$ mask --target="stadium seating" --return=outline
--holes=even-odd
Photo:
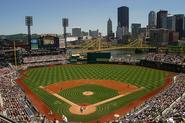
[[[145,58],[146,60],[151,61],[155,61],[165,63],[175,64],[180,65],[185,65],[185,56],[176,55],[172,54],[157,53],[148,53]]]
[[[174,77],[174,80],[172,84],[162,92],[151,98],[143,104],[125,115],[120,116],[120,117],[107,122],[117,122],[121,123],[138,122],[159,122],[157,121],[166,122],[176,122],[178,123],[185,122],[185,74],[180,73]],[[23,90],[16,84],[15,80],[18,75],[16,72],[16,70],[10,67],[0,67],[0,114],[11,119],[15,121],[36,122],[42,122],[46,123],[53,122],[45,118],[45,116],[41,113],[33,111],[33,107],[27,98]],[[25,57],[23,58],[24,66],[32,67],[39,66],[55,64],[67,64],[66,55],[60,54],[62,55],[51,55],[39,56]],[[149,53],[145,59],[149,61],[154,61],[181,65],[185,65],[185,56],[173,55],[167,54],[163,54]],[[130,62],[130,60],[126,58],[113,58],[109,61],[122,62]],[[4,123],[3,119],[0,118],[0,122]]]
[[[173,84],[165,90],[157,95],[153,97],[151,97],[151,99],[147,101],[142,105],[136,109],[126,115],[122,116],[117,119],[112,120],[114,121],[108,121],[111,122],[121,122],[125,123],[134,122],[159,122],[159,121],[163,123],[164,122],[172,122],[181,123],[185,122],[185,78],[185,74],[178,74],[175,78]]]
[[[58,55],[52,55],[36,56],[24,57],[23,60],[24,65],[26,65],[28,67],[35,67],[40,66],[51,65],[62,64],[66,64],[67,62],[65,54],[60,54]]]

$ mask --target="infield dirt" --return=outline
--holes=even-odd
[[[114,118],[114,114],[116,113],[117,114],[123,115],[135,108],[143,103],[151,97],[155,95],[160,92],[166,88],[172,83],[172,79],[175,75],[174,73],[167,76],[164,81],[165,81],[163,85],[158,88],[157,88],[144,96],[132,102],[125,106],[124,106],[117,110],[109,114],[104,116],[99,119],[100,122],[105,122]],[[22,76],[21,78],[16,80],[17,83],[23,88],[28,99],[30,99],[35,108],[40,112],[45,114],[48,119],[52,120],[57,119],[61,120],[61,116],[58,115],[54,113],[53,114],[49,114],[51,110],[50,109],[37,95],[33,93],[29,87],[23,82],[23,79],[27,77],[24,73],[28,72],[26,71],[22,71]],[[114,86],[106,84],[108,86],[110,86],[116,88],[120,85],[118,83],[118,86]],[[94,123],[98,121],[96,120],[92,121],[89,121],[89,123]],[[56,91],[57,92],[62,88],[58,87],[55,87],[57,88]],[[70,87],[71,86],[70,84],[66,84],[66,88]],[[124,90],[124,88],[121,88],[121,90]],[[124,87],[127,88],[128,85]],[[51,88],[50,86],[49,88]]]

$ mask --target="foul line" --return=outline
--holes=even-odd
[[[61,96],[56,93],[55,93],[52,91],[48,89],[41,86],[38,88],[40,88],[46,91],[51,94],[60,99],[66,103],[71,105],[78,106],[78,105],[65,98]]]
[[[98,102],[94,104],[91,105],[95,106],[98,106],[112,101],[120,98],[124,96],[126,96],[130,94],[143,89],[143,87],[142,87],[140,88],[139,88],[135,90],[122,94],[108,99],[104,100],[100,102]]]
[[[112,101],[120,98],[124,96],[126,96],[132,93],[139,91],[143,89],[143,87],[142,87],[140,88],[139,88],[135,90],[122,94],[108,99],[104,100],[100,102],[98,102],[94,104],[88,106],[86,107],[93,106],[98,106]],[[72,106],[80,106],[67,99],[63,97],[56,93],[55,93],[52,91],[48,89],[41,86],[38,88],[40,88],[46,91],[59,99],[60,99],[68,104],[70,104]]]

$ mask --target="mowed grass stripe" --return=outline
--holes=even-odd
[[[65,89],[60,91],[59,94],[65,98],[77,104],[94,104],[101,101],[111,98],[115,96],[119,95],[117,90],[115,90],[108,88],[93,84],[85,84],[87,85],[83,85],[71,88]],[[93,95],[89,96],[82,95],[84,94],[82,93],[86,91],[90,91],[94,93]]]
[[[102,116],[114,111],[122,106],[126,105],[131,101],[135,100],[140,97],[148,93],[152,90],[163,84],[164,77],[168,75],[169,73],[170,72],[160,71],[158,70],[141,67],[135,66],[115,65],[105,64],[88,64],[84,65],[70,65],[47,67],[33,68],[28,70],[27,74],[29,76],[24,81],[33,91],[35,93],[39,96],[40,96],[43,101],[55,112],[59,114],[64,114],[68,117],[69,121],[87,121],[97,119]],[[90,79],[94,80],[98,79],[111,80],[128,83],[135,85],[139,87],[144,87],[144,90],[142,90],[133,94],[131,94],[121,98],[97,107],[97,112],[94,113],[86,116],[80,116],[71,114],[68,110],[70,106],[64,102],[63,102],[55,97],[39,89],[39,86],[44,86],[59,82],[62,82],[72,80],[79,80],[81,79]],[[72,91],[70,92],[69,90],[69,93],[66,93],[66,96],[71,95],[70,93],[76,93]],[[79,103],[87,102],[85,100],[80,102]],[[76,100],[81,97],[76,97],[78,98],[73,98]],[[74,94],[74,96],[79,96],[78,94]],[[108,91],[106,93],[109,95]],[[100,93],[101,89],[99,92]]]

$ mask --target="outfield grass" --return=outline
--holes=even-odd
[[[122,106],[126,105],[130,102],[146,94],[147,93],[163,84],[164,77],[169,74],[169,72],[161,71],[158,70],[141,67],[133,66],[117,65],[101,64],[88,64],[86,65],[71,65],[59,66],[55,66],[51,68],[47,67],[36,68],[32,68],[27,72],[28,78],[27,78],[23,81],[31,88],[33,92],[40,96],[43,101],[55,112],[59,114],[65,114],[71,122],[72,121],[87,121],[97,119],[102,116],[111,112],[114,111]],[[57,100],[57,98],[39,89],[39,86],[44,86],[63,81],[75,80],[79,80],[80,79],[96,79],[113,80],[121,82],[129,83],[139,87],[144,87],[144,89],[138,92],[134,93],[113,101],[97,107],[97,112],[94,113],[86,116],[80,116],[71,114],[68,109],[70,106],[67,104],[61,101]],[[75,100],[78,98],[75,98],[71,96],[72,97],[67,97]],[[78,103],[87,103],[82,101]],[[70,93],[73,93],[72,89]],[[91,103],[95,103],[93,102],[88,102]],[[80,91],[82,88],[78,90]]]

